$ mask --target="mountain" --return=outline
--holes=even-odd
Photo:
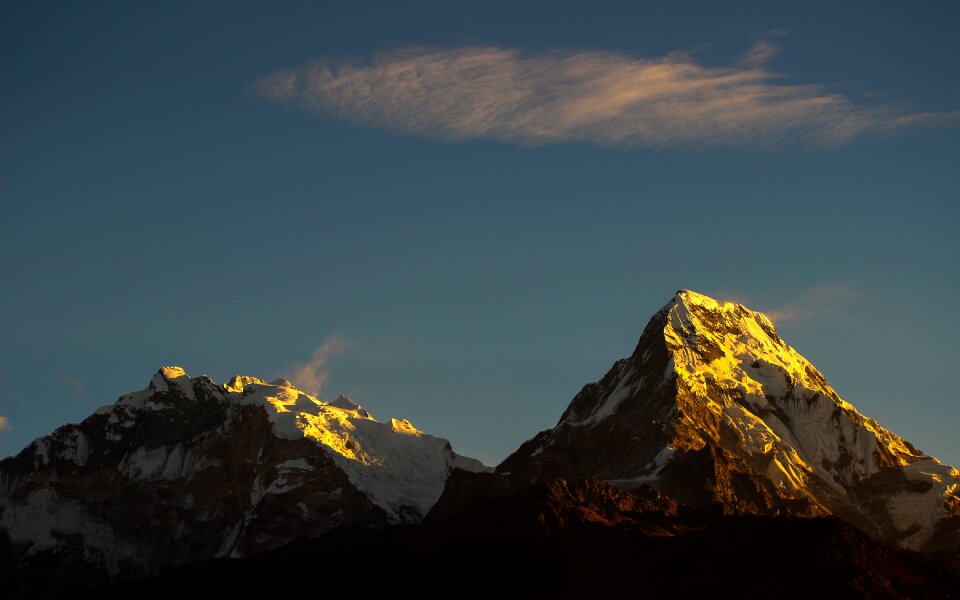
[[[720,505],[728,514],[838,516],[874,537],[922,551],[960,550],[960,474],[865,416],[839,397],[817,369],[779,337],[770,319],[739,304],[721,302],[683,289],[649,321],[632,356],[618,361],[600,381],[586,385],[571,402],[555,427],[537,434],[496,468],[516,481],[533,482],[558,477],[569,479],[601,479],[628,488],[648,483],[686,506]]]
[[[530,596],[581,597],[608,593],[682,597],[714,593],[720,580],[743,596],[894,598],[957,598],[960,587],[960,472],[927,455],[846,403],[808,361],[782,340],[768,318],[743,306],[682,290],[648,322],[633,354],[575,396],[555,427],[537,434],[493,470],[453,452],[447,440],[423,434],[406,420],[376,421],[368,411],[344,396],[327,403],[298,390],[289,381],[237,376],[221,386],[205,376],[190,378],[180,367],[162,367],[147,387],[29,444],[19,455],[0,460],[0,595],[16,598],[63,597],[85,590],[95,597],[167,598],[182,591],[241,595],[314,593],[414,597],[515,593]]]
[[[335,527],[365,527],[420,521],[439,497],[452,469],[486,470],[480,462],[454,454],[448,441],[422,433],[406,420],[376,421],[368,411],[342,396],[327,404],[297,389],[287,380],[266,381],[241,375],[220,386],[204,376],[192,379],[179,367],[163,367],[144,390],[126,395],[77,424],[66,425],[34,441],[18,455],[0,461],[0,581],[30,597],[101,585],[113,579],[149,576],[168,566],[212,558],[248,556],[302,538],[315,537]]]

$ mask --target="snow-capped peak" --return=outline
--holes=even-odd
[[[373,418],[368,412],[359,405],[355,403],[348,397],[340,394],[334,401],[330,402],[331,406],[345,410],[355,412],[364,418],[368,417]]]
[[[849,432],[862,447],[858,462],[848,465],[843,479],[862,478],[874,473],[883,465],[906,466],[923,455],[901,438],[882,428],[839,397],[816,368],[779,337],[771,321],[764,315],[739,304],[718,302],[696,292],[682,291],[676,297],[682,301],[668,303],[664,337],[673,359],[672,369],[681,387],[707,406],[718,418],[728,417],[741,424],[741,444],[748,449],[761,451],[782,442],[799,451],[800,457],[814,471],[824,471],[823,463],[839,460],[840,448],[822,439],[806,439],[812,427],[798,428],[798,422],[827,423],[835,412],[843,416],[842,421],[861,433]],[[798,486],[797,476],[784,470],[781,483],[790,487]],[[799,402],[803,404],[802,414],[790,415]],[[832,483],[835,474],[824,472],[819,473]],[[810,422],[811,410],[818,405],[821,409]],[[876,459],[868,446],[878,447],[879,455]],[[788,395],[793,400],[780,406]],[[822,435],[833,433],[825,428]]]
[[[674,354],[674,367],[677,372],[699,373],[704,365],[709,365],[711,371],[731,376],[741,381],[747,388],[756,388],[745,374],[757,374],[744,368],[757,369],[755,362],[767,363],[807,386],[839,400],[826,381],[809,362],[781,339],[769,318],[740,304],[717,301],[704,295],[682,289],[662,310],[667,316],[663,334],[668,347]],[[767,387],[776,387],[778,392],[783,392],[783,386],[789,383],[780,375],[766,381]]]
[[[455,454],[447,440],[422,433],[404,418],[378,422],[358,404],[343,396],[327,403],[299,389],[287,380],[238,375],[220,386],[204,375],[191,379],[183,368],[161,367],[143,390],[127,394],[77,424],[68,424],[36,440],[16,456],[0,461],[0,540],[0,558],[5,562],[66,556],[62,563],[36,563],[72,565],[76,559],[110,578],[124,572],[139,576],[176,564],[222,556],[245,556],[338,527],[377,526],[390,522],[414,522],[425,516],[439,497],[452,469],[487,470],[480,462]]]
[[[196,397],[194,391],[193,382],[184,369],[178,366],[165,366],[160,368],[151,380],[147,388],[136,392],[132,392],[120,398],[118,404],[138,409],[149,408],[148,403],[153,395],[171,392],[175,395],[194,401]],[[154,402],[151,407],[156,408],[162,405]]]
[[[224,389],[229,392],[242,393],[246,387],[253,385],[268,385],[265,381],[255,377],[243,375],[235,375],[224,385]],[[275,380],[272,385],[279,385]]]
[[[683,289],[665,308],[664,338],[672,359],[668,368],[677,380],[680,412],[703,433],[719,428],[721,447],[747,453],[748,461],[769,464],[764,473],[783,497],[808,497],[825,512],[850,509],[842,507],[862,482],[891,469],[900,470],[908,480],[918,480],[918,473],[927,473],[931,487],[923,494],[906,489],[893,492],[886,515],[904,543],[917,548],[929,542],[937,520],[946,516],[945,505],[957,501],[958,472],[915,449],[911,444],[860,413],[833,390],[820,371],[779,337],[772,322],[764,315],[737,303],[723,302]],[[897,506],[927,506],[929,510],[912,512]],[[702,442],[687,442],[687,449],[693,449]],[[683,448],[683,440],[674,445]]]
[[[352,483],[393,516],[409,518],[411,506],[418,515],[425,515],[441,493],[447,475],[454,466],[469,470],[486,470],[480,462],[454,454],[447,440],[422,433],[406,419],[390,419],[385,423],[379,422],[363,407],[342,395],[330,402],[323,401],[299,389],[287,379],[279,378],[269,383],[263,379],[247,375],[236,375],[220,387],[204,376],[192,380],[181,367],[163,367],[154,376],[148,388],[122,397],[117,405],[140,410],[157,410],[171,407],[169,397],[194,400],[201,388],[230,405],[263,407],[277,437],[288,440],[308,439],[322,447],[347,474]]]
[[[940,464],[844,401],[810,362],[782,340],[769,318],[738,303],[722,302],[689,290],[680,290],[649,322],[632,356],[616,362],[603,379],[587,386],[574,398],[555,428],[533,438],[498,468],[512,472],[525,469],[534,473],[560,468],[559,476],[603,478],[627,485],[647,482],[661,485],[668,494],[695,496],[738,511],[813,515],[838,514],[880,537],[897,540],[913,548],[956,548],[956,541],[945,540],[948,520],[960,518],[960,472]]]
[[[746,334],[769,338],[776,347],[784,345],[771,320],[762,313],[750,309],[742,304],[727,301],[722,302],[705,295],[689,290],[679,290],[674,297],[661,311],[669,311],[678,318],[672,324],[676,327],[678,322],[683,325],[700,327],[707,330],[725,325],[739,326]],[[714,316],[724,315],[726,322],[714,320],[704,320],[704,311]],[[747,322],[752,322],[753,326],[748,325]]]
[[[151,388],[158,392],[167,391],[173,388],[186,389],[190,387],[190,378],[182,367],[174,366],[166,366],[160,368],[151,381]]]
[[[671,303],[680,302],[689,305],[698,305],[713,309],[720,307],[730,308],[736,305],[730,302],[720,302],[711,297],[699,293],[692,290],[682,289],[677,291],[675,296]]]

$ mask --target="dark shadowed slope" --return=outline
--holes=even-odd
[[[728,596],[748,598],[957,598],[960,587],[956,558],[917,553],[880,543],[836,518],[801,519],[789,517],[727,516],[711,511],[675,514],[676,504],[649,490],[632,492],[602,482],[551,480],[502,497],[483,499],[443,519],[432,517],[418,525],[392,526],[378,531],[350,529],[331,531],[316,540],[299,542],[259,556],[237,560],[221,560],[180,568],[150,580],[121,585],[94,596],[102,600],[110,598],[167,599],[182,591],[223,596],[272,597],[343,594],[353,597],[447,598],[470,597],[590,598],[608,594],[639,598],[683,598]]]

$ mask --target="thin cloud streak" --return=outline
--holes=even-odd
[[[848,285],[836,284],[816,286],[808,289],[801,293],[790,303],[762,312],[777,324],[818,319],[819,318],[836,316],[842,313],[845,305],[862,298],[862,294]]]
[[[6,431],[11,429],[11,426],[9,420],[6,416],[0,415],[0,431]]]
[[[271,74],[253,85],[254,92],[276,103],[350,123],[449,141],[487,139],[529,146],[568,142],[585,142],[608,146],[632,147],[779,146],[796,144],[838,146],[860,136],[887,134],[910,127],[930,126],[957,121],[958,113],[912,113],[889,104],[860,102],[817,85],[790,84],[764,65],[776,55],[777,47],[765,39],[748,51],[733,67],[702,66],[690,54],[676,53],[654,59],[642,59],[622,53],[594,51],[560,51],[533,55],[499,47],[413,48],[378,54],[365,63],[323,60]]]
[[[741,57],[740,63],[747,67],[761,67],[770,62],[779,52],[779,47],[775,44],[767,40],[761,40],[752,48]]]
[[[86,391],[84,383],[77,377],[71,373],[64,371],[58,371],[58,375],[64,383],[74,394],[77,398],[82,400],[86,398]]]
[[[331,335],[313,353],[310,359],[304,363],[296,366],[291,370],[290,378],[296,387],[314,396],[320,396],[329,376],[327,364],[331,357],[343,351],[348,347],[348,342],[338,335]]]

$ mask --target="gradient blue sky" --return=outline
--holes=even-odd
[[[841,397],[949,464],[960,465],[960,404],[957,391],[960,279],[960,134],[954,112],[960,109],[960,4],[954,2],[746,3],[524,3],[128,2],[15,2],[0,6],[0,416],[0,455],[14,454],[32,439],[145,385],[160,365],[175,364],[222,381],[238,372],[268,378],[295,373],[324,345],[313,375],[328,378],[322,396],[348,393],[380,419],[403,416],[427,432],[450,438],[457,450],[494,464],[537,431],[553,425],[579,387],[602,376],[614,360],[630,353],[648,318],[682,287],[774,312],[781,335],[822,370]],[[662,83],[662,101],[622,102]],[[692,82],[692,93],[673,93],[669,85]]]

